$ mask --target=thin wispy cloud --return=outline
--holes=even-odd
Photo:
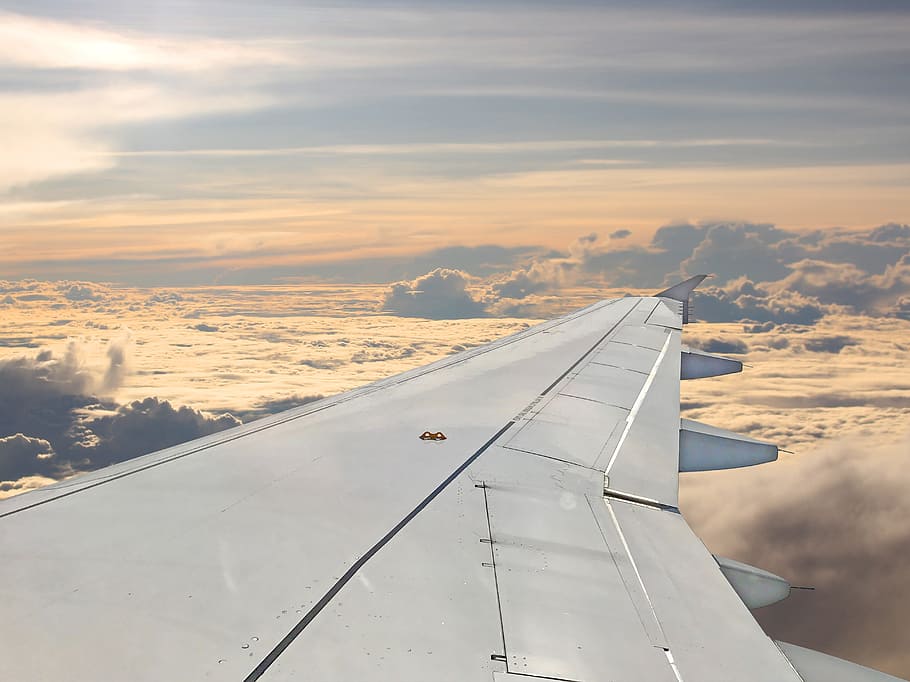
[[[503,245],[536,244],[557,248],[585,231],[629,229],[632,241],[646,242],[654,225],[677,219],[763,219],[790,227],[868,226],[900,218],[907,210],[907,90],[903,82],[910,56],[904,40],[910,16],[899,12],[787,11],[652,8],[564,3],[559,8],[496,6],[305,7],[267,3],[256,10],[230,5],[209,16],[204,3],[192,10],[178,4],[166,19],[137,8],[125,15],[95,7],[0,14],[0,63],[7,74],[0,96],[0,127],[5,153],[0,161],[1,215],[15,216],[7,237],[36,264],[9,271],[17,276],[40,275],[54,264],[83,262],[85,272],[118,256],[157,261],[165,278],[175,229],[192,225],[182,244],[192,253],[213,253],[213,244],[250,245],[248,252],[224,248],[239,260],[276,259],[273,235],[281,233],[285,258],[322,259],[330,243],[339,257],[348,248],[408,253],[455,244],[477,246],[494,234]],[[79,241],[66,237],[72,225],[80,227]]]
[[[136,157],[173,156],[291,156],[295,155],[314,156],[328,155],[351,156],[382,156],[419,155],[440,153],[485,154],[499,154],[509,152],[558,152],[600,149],[635,149],[768,146],[805,146],[806,143],[769,139],[741,138],[725,139],[678,139],[556,140],[507,141],[492,143],[465,142],[461,143],[413,143],[358,145],[324,145],[300,147],[200,149],[173,149],[141,150],[110,152],[110,156]]]
[[[209,38],[184,38],[103,27],[87,22],[69,22],[10,13],[0,13],[0,65],[38,69],[68,69],[124,71],[202,71],[212,69],[241,68],[253,65],[290,63],[290,57],[274,46],[250,41],[232,41]]]

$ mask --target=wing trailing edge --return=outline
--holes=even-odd
[[[778,641],[777,645],[805,682],[904,682],[899,678],[826,654],[810,649]]]

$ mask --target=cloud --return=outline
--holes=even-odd
[[[878,227],[872,230],[869,235],[869,239],[874,242],[878,242],[904,244],[910,242],[910,225],[905,225],[894,223],[890,223]]]
[[[84,284],[72,284],[67,286],[62,290],[65,298],[71,301],[94,301],[102,297],[90,285]]]
[[[186,297],[178,292],[166,290],[159,290],[147,297],[145,301],[144,305],[148,306],[161,305],[178,305],[182,303],[186,300]]]
[[[260,418],[273,414],[305,405],[319,400],[325,397],[321,394],[316,394],[304,395],[297,393],[281,397],[266,399],[259,401],[253,408],[245,410],[235,410],[236,416],[245,423]]]
[[[388,345],[376,346],[374,346],[356,351],[351,358],[351,362],[359,364],[370,362],[382,362],[392,360],[398,360],[410,357],[416,353],[416,349],[412,346],[396,347]]]
[[[718,280],[725,282],[743,277],[756,281],[775,281],[787,276],[790,271],[782,260],[777,248],[780,243],[792,234],[771,225],[746,223],[742,224],[718,224],[710,226],[705,233],[704,238],[681,264],[682,270],[687,273],[713,273]]]
[[[564,280],[574,266],[571,262],[560,259],[537,260],[525,268],[515,270],[503,277],[494,278],[488,288],[489,294],[495,299],[504,299],[522,300],[533,294],[557,288]]]
[[[131,339],[131,333],[126,329],[120,336],[110,341],[106,350],[108,361],[101,383],[101,389],[108,393],[120,387],[128,372],[127,355],[128,345]]]
[[[702,337],[690,340],[690,345],[694,347],[709,353],[728,354],[743,354],[747,353],[749,349],[747,344],[743,340],[714,337]]]
[[[792,264],[791,273],[777,284],[775,288],[795,290],[815,298],[820,302],[848,306],[858,313],[885,314],[895,311],[901,299],[910,293],[910,254],[905,250],[896,262],[887,266],[882,274],[871,274],[850,263],[831,262],[807,259]]]
[[[295,59],[282,44],[235,39],[228,41],[196,36],[190,39],[111,29],[85,23],[71,22],[0,12],[0,65],[6,68],[14,84],[17,80],[28,85],[8,88],[0,97],[0,126],[4,131],[4,153],[0,159],[0,192],[68,175],[98,173],[113,168],[117,163],[115,144],[123,127],[136,123],[260,109],[274,101],[260,90],[259,81],[248,76],[250,70],[291,64]],[[118,72],[114,80],[98,77],[104,72]],[[229,83],[220,77],[230,73]]]
[[[632,234],[630,230],[626,229],[619,229],[609,234],[609,238],[612,240],[624,239],[628,237]]]
[[[410,316],[453,318],[484,314],[496,316],[548,316],[558,313],[559,298],[543,298],[572,286],[653,289],[699,272],[713,272],[713,278],[693,295],[695,318],[713,322],[739,321],[813,325],[826,315],[846,312],[907,318],[910,298],[910,227],[893,223],[868,231],[845,231],[798,233],[766,224],[736,223],[680,224],[659,227],[648,246],[617,246],[614,239],[602,240],[594,233],[581,236],[564,250],[524,257],[526,262],[504,273],[480,274],[463,270],[438,269],[414,280],[397,283],[387,297],[382,309]],[[869,265],[865,270],[849,261],[852,257]]]
[[[327,370],[335,369],[343,364],[343,361],[339,359],[331,359],[305,358],[298,361],[298,364],[310,367],[314,369]]]
[[[682,476],[681,506],[690,523],[712,551],[770,570],[798,585],[815,586],[816,592],[795,591],[788,600],[756,612],[756,616],[771,636],[847,658],[904,677],[910,677],[910,653],[904,645],[906,614],[910,608],[910,593],[906,588],[905,558],[910,556],[910,525],[904,522],[910,513],[910,470],[906,465],[910,437],[888,445],[860,437],[841,438],[824,443],[820,449],[755,469]]]
[[[34,355],[0,360],[0,477],[5,492],[12,493],[37,485],[46,479],[55,479],[94,469],[208,434],[239,424],[239,420],[229,414],[213,416],[185,406],[175,407],[170,402],[151,397],[121,405],[112,400],[97,397],[96,391],[110,392],[120,386],[126,374],[128,333],[110,341],[106,350],[107,366],[100,370],[90,367],[82,344],[70,341],[64,354],[59,356],[46,349]]]
[[[72,473],[72,469],[56,460],[53,448],[46,439],[28,437],[20,433],[12,435],[0,438],[0,481],[13,481],[28,476],[41,476],[55,478]]]
[[[175,82],[164,82],[102,87],[88,87],[82,90],[0,93],[0,125],[4,129],[6,150],[0,159],[0,192],[61,176],[96,173],[113,168],[118,161],[113,145],[114,131],[131,124],[258,109],[269,105],[273,99],[255,91],[222,91],[217,84],[204,85]]]
[[[243,67],[253,63],[288,63],[288,56],[271,46],[247,41],[225,41],[198,37],[188,40],[101,28],[87,23],[66,22],[3,12],[0,16],[0,63],[10,67],[23,67],[43,69],[74,69],[120,71],[153,70],[178,71],[197,71]]]
[[[910,296],[901,296],[896,302],[890,312],[891,315],[898,318],[910,321]]]
[[[193,326],[192,328],[199,331],[204,332],[215,332],[219,331],[219,327],[210,325],[204,323],[200,323]]]
[[[805,349],[811,352],[839,353],[846,347],[860,345],[860,340],[850,336],[844,335],[831,335],[829,336],[817,336],[813,338],[805,339],[803,342]]]
[[[84,347],[76,341],[70,341],[63,356],[57,357],[49,350],[43,350],[34,357],[21,357],[0,361],[0,384],[4,392],[0,399],[5,399],[10,402],[0,414],[8,414],[15,408],[17,402],[26,403],[33,397],[42,398],[69,395],[84,395],[95,389],[97,382],[97,376],[85,366]],[[17,395],[21,397],[21,401],[16,400]]]
[[[693,311],[696,319],[712,322],[721,322],[745,320],[760,322],[787,323],[810,325],[816,322],[829,312],[837,312],[837,307],[823,305],[815,298],[788,288],[778,288],[774,292],[766,285],[761,285],[744,278],[732,281],[726,287],[710,286],[697,290],[693,297]]]
[[[433,271],[409,281],[398,282],[392,285],[382,301],[381,310],[405,317],[422,317],[430,319],[458,319],[486,316],[485,304],[477,299],[467,290],[472,278],[465,273],[457,270],[438,268]]]
[[[96,468],[162,449],[220,431],[241,424],[240,420],[230,414],[209,415],[187,406],[175,407],[168,401],[150,397],[117,407],[115,412],[83,420],[75,427],[81,438],[73,446],[71,453],[75,455],[84,454],[83,470]]]

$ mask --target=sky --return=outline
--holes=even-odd
[[[453,245],[560,249],[579,235],[629,229],[631,243],[643,244],[662,224],[702,220],[751,220],[789,228],[868,228],[904,218],[910,208],[908,12],[904,3],[472,3],[321,3],[155,2],[143,4],[40,2],[6,2],[0,15],[0,120],[4,151],[0,165],[4,248],[0,266],[14,277],[105,279],[132,284],[268,283],[284,277],[321,278],[332,265],[355,257],[376,260]]]
[[[0,493],[10,495],[404,371],[607,297],[652,292],[695,273],[712,273],[693,300],[697,322],[686,329],[684,343],[746,361],[742,376],[683,382],[683,415],[776,442],[795,453],[755,470],[683,476],[682,511],[712,550],[819,588],[755,613],[772,635],[910,677],[906,619],[910,598],[903,567],[910,558],[910,529],[903,523],[910,482],[910,146],[910,8],[903,2],[486,2],[72,2],[12,0],[0,4]]]

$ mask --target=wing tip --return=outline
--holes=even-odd
[[[700,274],[689,278],[653,295],[655,298],[664,298],[676,301],[682,304],[681,309],[681,314],[684,324],[689,323],[691,316],[691,310],[690,295],[704,280],[711,275],[706,274]]]
[[[698,274],[683,281],[675,284],[664,290],[658,293],[654,294],[654,297],[661,298],[667,298],[682,302],[688,302],[689,297],[694,290],[710,275],[706,274]]]

